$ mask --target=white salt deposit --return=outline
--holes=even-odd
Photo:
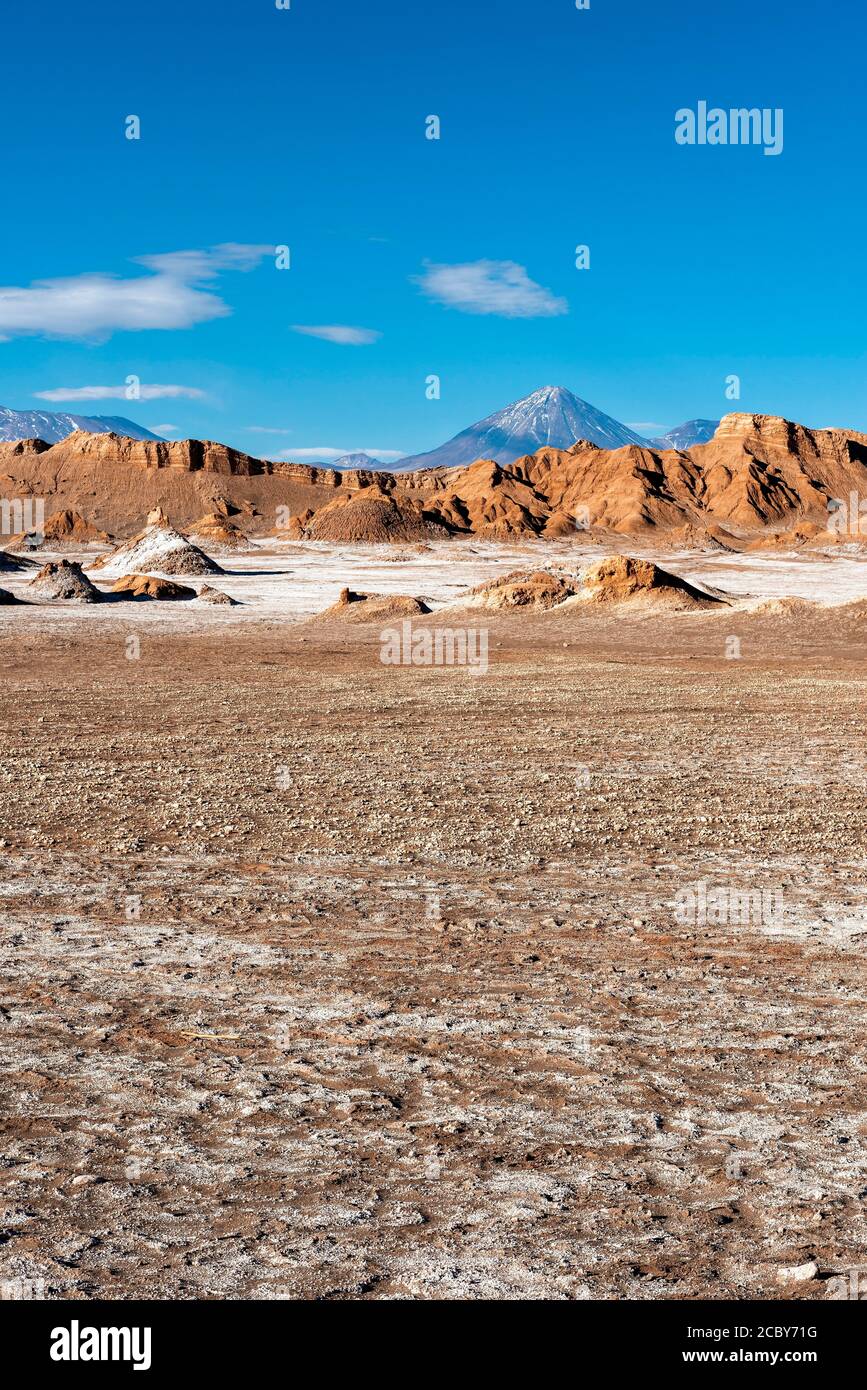
[[[469,541],[433,542],[418,554],[410,547],[268,540],[254,543],[248,550],[219,557],[225,573],[217,578],[191,576],[193,588],[210,582],[243,605],[235,608],[205,605],[105,604],[87,610],[87,623],[129,624],[133,612],[136,627],[154,623],[199,627],[206,623],[303,620],[336,602],[343,587],[386,595],[405,594],[423,598],[434,610],[453,603],[464,590],[520,568],[549,568],[572,573],[613,551],[603,546],[541,541]],[[795,596],[834,606],[867,597],[867,556],[788,554],[671,553],[638,544],[622,544],[617,549],[649,559],[692,582],[732,594],[748,608],[768,599]],[[107,591],[116,575],[135,572],[160,574],[159,559],[186,543],[180,535],[157,527],[121,558],[121,565],[88,572],[93,583]],[[34,571],[4,576],[4,586],[19,597],[27,598],[26,583]],[[39,615],[46,621],[81,621],[82,614],[45,608]],[[0,614],[3,625],[20,621],[21,610],[12,606]],[[84,549],[78,555],[66,551],[63,558],[93,559]],[[59,558],[45,553],[39,560]]]

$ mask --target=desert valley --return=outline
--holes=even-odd
[[[0,443],[5,538],[0,558],[0,652],[5,749],[0,771],[4,984],[0,1014],[12,1104],[4,1118],[3,1277],[48,1298],[294,1298],[821,1299],[846,1297],[866,1238],[867,1130],[863,1112],[867,603],[867,434],[733,413],[691,448],[576,443],[444,468],[341,470],[254,458],[218,444],[88,433]]]

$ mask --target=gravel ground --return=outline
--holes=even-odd
[[[0,612],[4,757],[0,763],[2,1155],[0,1283],[51,1298],[827,1298],[830,1277],[865,1263],[867,1203],[864,1024],[867,923],[863,616],[490,617],[489,671],[382,666],[377,631],[209,617],[200,634],[149,617],[137,659],[129,659],[127,622],[81,614],[45,626],[37,610]],[[683,891],[720,890],[766,894],[761,906],[683,918]],[[794,1282],[779,1270],[813,1262],[817,1275]]]

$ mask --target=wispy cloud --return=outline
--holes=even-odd
[[[274,246],[258,244],[223,243],[205,250],[191,250],[148,255],[136,258],[136,262],[157,273],[171,276],[194,283],[214,278],[224,271],[233,270],[246,272],[256,268],[264,256],[274,253]]]
[[[183,251],[140,257],[135,262],[151,273],[125,278],[102,272],[88,272],[77,276],[39,280],[26,287],[0,287],[0,340],[29,335],[102,341],[115,332],[182,329],[231,314],[231,308],[213,291],[202,287],[229,270],[250,271],[273,247],[228,243],[206,250]]]
[[[473,262],[448,265],[426,262],[423,274],[413,278],[428,298],[466,313],[481,315],[497,315],[509,318],[528,318],[558,316],[568,313],[568,302],[530,279],[524,267],[514,262],[483,259]]]
[[[171,384],[138,385],[134,395],[130,395],[130,389],[126,384],[114,386],[91,385],[79,387],[61,387],[33,393],[35,398],[52,402],[76,402],[108,399],[129,400],[152,400],[174,398],[205,399],[205,392],[196,388]]]
[[[375,458],[385,460],[391,460],[404,457],[404,450],[383,449],[371,446],[340,447],[324,446],[318,446],[283,450],[280,454],[280,458],[290,460],[300,460],[311,458],[326,460],[333,460],[349,454],[364,453]]]
[[[638,432],[661,434],[665,432],[666,426],[655,422],[625,422],[628,428]]]
[[[382,335],[379,331],[365,328],[342,325],[292,325],[293,332],[322,339],[337,344],[358,346],[371,344],[378,340]]]
[[[250,433],[254,433],[270,435],[287,435],[291,433],[291,430],[282,428],[266,427],[254,425],[246,427],[246,431]]]
[[[178,428],[175,424],[161,423],[163,424],[157,424],[150,427],[155,434],[162,435],[177,433]]]

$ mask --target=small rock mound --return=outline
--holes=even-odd
[[[795,596],[784,596],[763,601],[745,610],[744,617],[769,616],[803,621],[813,618],[818,619],[824,627],[839,621],[863,624],[867,619],[867,599],[862,598],[842,603],[823,603]]]
[[[359,593],[344,587],[337,602],[317,615],[316,620],[337,620],[356,623],[387,621],[391,619],[417,616],[429,613],[430,609],[421,599],[403,595],[383,595]]]
[[[21,601],[7,589],[0,588],[0,606],[12,605],[19,604]]]
[[[722,527],[714,524],[703,525],[688,523],[680,527],[673,528],[660,538],[660,543],[671,549],[692,549],[701,551],[708,550],[735,553],[744,547],[736,537]]]
[[[581,588],[570,604],[625,605],[653,609],[704,609],[723,606],[726,602],[696,588],[685,580],[662,569],[649,561],[627,556],[612,556],[595,563],[581,572]]]
[[[196,598],[196,591],[191,588],[160,577],[138,573],[134,573],[120,578],[112,585],[111,593],[124,594],[131,599],[183,600]]]
[[[198,593],[198,599],[203,602],[214,605],[238,606],[238,601],[222,591],[217,590],[208,585],[203,585]]]
[[[171,575],[199,575],[224,573],[223,569],[203,551],[164,521],[164,515],[161,511],[150,515],[159,515],[161,521],[151,523],[142,531],[107,554],[94,561],[90,569],[105,569],[126,575],[141,574],[153,571]]]
[[[190,527],[190,536],[196,540],[223,550],[235,550],[249,547],[248,536],[230,519],[227,507],[222,507],[215,511],[204,515]]]
[[[462,601],[468,606],[496,610],[520,609],[549,610],[559,605],[576,593],[576,587],[569,580],[546,571],[515,571],[470,590]]]
[[[821,608],[822,606],[801,598],[792,596],[787,596],[768,600],[760,603],[750,610],[751,614],[755,614],[786,617],[802,617]]]
[[[35,590],[39,596],[46,599],[85,603],[101,602],[102,596],[84,573],[80,564],[63,560],[46,564],[29,583],[29,587]]]
[[[447,537],[450,533],[445,526],[427,517],[419,503],[405,499],[398,499],[372,486],[346,496],[340,496],[317,511],[302,526],[302,537],[313,540],[362,543],[403,542],[421,542],[436,537]]]

